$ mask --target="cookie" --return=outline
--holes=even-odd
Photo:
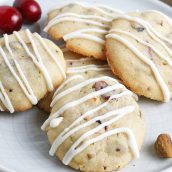
[[[128,87],[134,92],[138,94],[149,98],[154,100],[167,102],[170,100],[172,91],[172,78],[171,80],[172,72],[172,41],[170,40],[171,34],[172,25],[171,19],[160,12],[156,11],[145,11],[143,12],[135,12],[128,15],[121,15],[115,18],[112,22],[112,27],[109,33],[106,37],[106,53],[109,65],[110,65],[113,72],[121,78],[127,87]]]
[[[30,108],[34,105],[42,98],[46,95],[48,91],[53,91],[63,81],[66,76],[66,64],[62,52],[55,44],[48,40],[43,38],[37,33],[31,33],[28,29],[19,32],[15,32],[11,35],[5,34],[3,38],[0,39],[0,111],[9,111],[12,113],[15,111],[22,111],[26,110]]]
[[[48,17],[48,23],[44,29],[53,39],[58,40],[63,38],[66,43],[67,48],[72,51],[88,57],[92,56],[97,59],[106,59],[105,56],[104,46],[105,40],[105,36],[110,27],[112,18],[117,14],[122,13],[121,11],[112,8],[107,6],[102,5],[90,4],[78,2],[74,3],[69,3],[55,9],[49,12]]]
[[[66,165],[68,165],[75,169],[82,171],[93,171],[98,172],[108,171],[108,172],[121,169],[132,160],[139,157],[139,150],[142,144],[145,131],[145,126],[143,116],[133,96],[132,92],[128,90],[114,78],[109,76],[109,71],[104,71],[104,73],[98,75],[97,71],[90,71],[87,68],[87,73],[77,73],[71,76],[58,88],[51,104],[52,108],[51,113],[49,117],[42,126],[42,129],[46,131],[51,144],[50,155],[55,155]]]
[[[74,53],[65,48],[62,48],[63,53],[68,67],[67,78],[72,75],[76,73],[77,72],[79,73],[83,71],[84,72],[88,72],[87,69],[88,68],[91,72],[91,70],[95,71],[96,70],[95,74],[100,74],[105,71],[109,71],[109,75],[112,74],[108,65],[107,66],[107,62],[103,61],[96,60],[93,58],[85,57],[81,55]],[[48,113],[50,113],[51,108],[50,107],[50,103],[51,103],[54,92],[50,93],[48,93],[44,98],[40,100],[37,106],[41,109]],[[75,70],[75,73],[72,72]]]

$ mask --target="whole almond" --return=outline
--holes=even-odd
[[[160,134],[157,139],[154,145],[154,146],[156,153],[159,157],[168,158],[172,158],[172,141],[169,135],[167,134]]]

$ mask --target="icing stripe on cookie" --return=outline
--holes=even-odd
[[[83,29],[73,32],[70,33],[63,36],[63,38],[65,41],[76,38],[81,38],[90,40],[98,43],[103,44],[105,43],[105,40],[100,38],[99,37],[94,35],[88,34],[90,32],[103,34],[104,35],[108,33],[106,30],[96,28],[93,28],[89,29]]]
[[[31,43],[33,50],[35,54],[35,58],[32,54],[33,59],[37,60],[35,61],[37,64],[37,65],[43,74],[47,83],[48,89],[49,91],[53,91],[54,88],[53,85],[51,78],[48,72],[48,71],[43,63],[42,59],[40,55],[37,47],[33,38],[32,39],[32,35],[31,32],[27,29],[26,30],[26,35],[27,35],[29,40]],[[29,48],[27,51],[29,52]]]
[[[164,17],[172,27],[172,19],[168,16],[161,12],[156,10],[146,10],[141,13],[150,13],[148,12],[152,13],[150,12],[156,13]]]
[[[68,132],[64,135],[59,135],[54,142],[50,150],[50,155],[54,155],[60,144],[73,134],[80,129],[81,129],[94,123],[99,120],[102,121],[106,119],[108,119],[107,121],[103,122],[99,125],[91,130],[90,130],[79,137],[79,138],[69,149],[66,153],[63,159],[63,163],[66,165],[68,165],[74,156],[81,152],[82,151],[91,144],[99,141],[114,134],[121,133],[126,133],[128,136],[129,141],[129,145],[131,149],[133,154],[136,158],[139,157],[139,152],[138,148],[133,132],[128,128],[119,128],[111,130],[99,135],[99,136],[88,139],[87,138],[91,136],[102,129],[106,126],[106,127],[110,125],[118,120],[124,116],[134,111],[135,107],[136,106],[128,106],[108,112],[100,116],[97,116],[82,124],[72,129],[68,130],[64,130],[65,133],[65,131]],[[86,139],[87,139],[84,143],[83,141]],[[112,117],[111,118],[111,119],[108,118]]]
[[[16,80],[27,98],[28,98],[31,103],[35,105],[38,101],[26,77],[23,72],[21,67],[17,60],[17,59],[14,55],[10,46],[9,40],[7,34],[4,34],[4,40],[5,46],[11,58],[10,60],[9,59],[3,49],[0,46],[0,54],[2,57],[5,63]],[[47,69],[45,67],[41,58],[41,56],[34,40],[31,33],[27,28],[26,30],[26,34],[30,42],[33,49],[33,51],[35,54],[35,56],[31,53],[29,49],[18,32],[14,32],[14,34],[19,42],[20,42],[29,57],[31,57],[34,63],[39,69],[42,73],[47,83],[47,87],[49,91],[52,91],[54,89],[53,86],[52,81]],[[3,91],[3,94],[1,94],[1,100],[4,105],[11,113],[14,112],[14,109],[7,94],[6,95]],[[39,40],[46,50],[51,56],[54,61],[57,61],[45,44],[41,38],[38,34],[35,34],[35,35]],[[17,71],[17,73],[11,64],[11,62],[10,61],[13,61]],[[63,72],[64,74],[64,70],[61,67],[59,63],[57,63],[59,67]],[[1,92],[4,90],[1,82]],[[3,97],[4,95],[5,99]]]
[[[54,155],[54,154],[60,145],[69,137],[79,130],[101,119],[96,119],[96,121],[94,117],[94,120],[87,122],[82,125],[76,126],[78,124],[84,119],[88,117],[90,115],[95,114],[93,113],[97,112],[108,105],[111,100],[119,98],[123,96],[129,95],[133,94],[129,91],[127,90],[119,94],[113,95],[104,103],[101,104],[95,108],[88,111],[84,114],[82,115],[78,118],[67,128],[58,136],[54,142],[50,151],[50,154],[53,155]],[[53,118],[52,122],[54,120]]]
[[[152,13],[150,12],[155,13],[156,13],[160,15],[165,18],[169,25],[172,27],[172,19],[168,16],[161,12],[156,10],[147,10],[142,13]],[[159,33],[148,23],[150,28],[151,28],[152,32],[154,32],[155,35],[159,37],[159,38],[165,42],[166,42],[172,45],[172,43],[171,39],[168,39],[168,37],[163,36]]]
[[[17,81],[23,91],[28,99],[30,100],[32,104],[37,104],[38,101],[35,95],[34,94],[34,93],[27,80],[27,79],[22,71],[22,70],[19,64],[14,56],[14,55],[9,45],[8,35],[5,34],[4,37],[5,45],[13,60],[17,70],[20,75],[20,77],[17,74],[10,63],[4,51],[2,50],[1,49],[1,54],[4,60],[10,71],[14,77]],[[19,78],[21,77],[21,79]]]
[[[107,65],[85,65],[87,66],[73,67],[68,68],[67,73],[80,73],[92,70],[93,71],[100,71],[111,70],[109,66]]]
[[[75,156],[81,152],[85,149],[90,145],[99,141],[103,140],[103,139],[116,134],[123,133],[127,134],[128,138],[129,146],[130,147],[133,154],[135,158],[139,158],[139,148],[138,148],[134,134],[131,129],[122,127],[124,128],[119,128],[108,131],[94,138],[88,140],[84,142],[84,143],[77,147],[78,146],[75,146],[80,144],[78,143],[80,140],[79,141],[74,143],[70,149],[65,155],[62,162],[66,165],[68,165],[74,156]],[[110,124],[118,119],[115,119],[115,118],[110,121],[100,125],[103,126],[107,126],[105,125]],[[87,137],[91,134],[89,133],[94,131],[92,130],[82,135],[82,138]],[[100,127],[98,129],[98,127],[94,129],[96,130],[97,128],[97,131]],[[122,117],[122,116],[123,115],[119,116]]]
[[[61,125],[59,124],[63,121],[63,117],[60,117],[56,118],[52,120],[51,119],[50,126],[51,128],[55,128],[59,125]]]
[[[63,13],[59,15],[54,17],[51,21],[52,23],[55,19],[56,20],[60,18],[67,17],[75,17],[83,19],[92,19],[99,20],[105,22],[111,22],[111,19],[105,17],[93,15],[84,15],[76,13],[66,12],[67,13]]]
[[[137,17],[133,17],[125,15],[121,16],[118,16],[113,19],[123,19],[135,22],[139,24],[144,27],[149,35],[163,47],[164,47],[164,49],[168,52],[171,57],[172,55],[172,50],[170,50],[170,48],[159,38],[162,37],[161,35],[157,33],[155,29],[148,23],[141,19]]]
[[[100,13],[105,15],[111,18],[113,18],[113,14],[118,13],[123,13],[122,11],[108,7],[108,6],[101,4],[90,4],[83,2],[74,2],[72,3],[70,2],[66,3],[64,3],[64,4],[53,9],[52,11],[56,10],[61,9],[70,5],[79,5],[84,8],[90,9],[94,9],[96,11],[100,12]],[[113,13],[111,12],[109,12],[109,10],[113,11]]]
[[[147,21],[146,25],[147,24],[149,28],[157,37],[163,41],[172,45],[172,41],[166,37],[162,35],[158,32],[157,33],[156,29],[154,29]],[[167,21],[169,21],[169,23],[172,27],[172,24],[167,18]]]
[[[36,56],[36,57],[32,54],[26,44],[22,39],[18,32],[14,31],[14,34],[18,40],[22,45],[24,49],[28,55],[30,57],[31,57],[34,63],[43,74],[47,84],[49,90],[52,90],[52,86],[51,88],[52,84],[51,77],[49,75],[47,70],[42,62],[42,60],[40,60],[40,58]],[[31,42],[32,40],[32,47],[36,44],[33,44],[34,41],[32,39],[28,33],[30,32],[27,32],[28,37]]]
[[[3,104],[10,112],[11,113],[15,112],[14,111],[13,105],[12,104],[3,86],[0,80],[0,99]],[[0,52],[2,49],[3,48],[0,48]]]
[[[74,86],[69,88],[62,92],[56,95],[53,99],[50,105],[52,107],[54,106],[59,99],[68,94],[79,89],[83,88],[83,87],[95,82],[102,81],[100,80],[109,81],[113,81],[117,82],[117,80],[107,76],[103,76],[103,77],[96,78],[92,78],[82,82]]]
[[[86,58],[73,59],[66,59],[66,60],[68,63],[73,62],[82,62],[91,61],[95,61],[95,59],[88,57],[84,57]]]
[[[92,78],[82,82],[78,82],[78,84],[65,89],[65,90],[53,97],[53,102],[51,106],[55,105],[59,99],[66,95],[82,88],[90,84],[95,83],[102,80],[110,83],[113,82],[113,85],[108,86],[97,91],[94,91],[76,100],[67,102],[55,112],[51,114],[51,115],[45,122],[42,126],[42,129],[45,130],[48,125],[54,128],[58,126],[58,122],[61,114],[72,107],[72,108],[81,104],[95,97],[107,94],[111,92],[112,93],[108,99],[108,100],[97,106],[87,111],[79,117],[65,129],[60,133],[54,141],[49,152],[51,156],[54,155],[61,144],[72,135],[74,135],[78,131],[84,128],[94,124],[98,121],[102,121],[99,125],[92,129],[84,133],[74,142],[72,146],[68,149],[63,158],[63,164],[68,165],[74,157],[85,149],[91,144],[102,140],[105,138],[118,133],[123,133],[127,134],[128,138],[128,143],[135,158],[139,157],[139,151],[134,134],[129,128],[118,128],[107,131],[105,133],[101,134],[95,136],[94,134],[99,132],[99,131],[115,122],[135,110],[135,105],[131,105],[119,108],[108,112],[102,115],[95,116],[95,113],[98,113],[102,109],[107,106],[113,99],[118,99],[124,96],[132,96],[132,92],[128,90],[115,79],[108,76],[103,76],[96,78]],[[83,123],[82,122],[85,118],[89,119]],[[94,115],[91,119],[87,118],[91,115]],[[114,91],[120,89],[120,93]],[[51,126],[51,123],[56,125]],[[83,68],[82,67],[77,68]],[[86,68],[86,66],[83,67]]]
[[[79,99],[68,103],[63,106],[56,112],[51,115],[44,123],[41,128],[44,130],[45,130],[45,129],[49,124],[52,119],[57,117],[60,116],[61,112],[62,113],[71,107],[77,106],[78,105],[88,100],[97,96],[100,96],[104,94],[112,91],[115,90],[119,89],[124,88],[124,86],[118,83],[119,84],[117,84],[110,86],[104,88],[98,91],[94,92],[91,93]]]
[[[59,68],[64,78],[66,78],[66,75],[64,70],[58,60],[55,56],[50,50],[44,41],[44,40],[39,34],[35,33],[34,34],[40,42],[51,58],[52,58]]]
[[[103,24],[101,22],[90,20],[78,18],[72,17],[62,17],[64,18],[60,18],[53,21],[52,22],[50,21],[44,29],[45,33],[46,32],[53,26],[57,24],[65,21],[69,21],[70,23],[70,21],[75,22],[85,23],[94,25],[100,27],[108,29],[109,27],[109,25]]]
[[[79,79],[84,80],[84,77],[81,75],[75,75],[71,77],[70,77],[63,82],[58,88],[55,92],[53,96],[53,100],[54,98],[65,85],[69,83],[73,80],[75,80]]]
[[[104,37],[110,27],[110,23],[115,15],[117,14],[115,13],[121,14],[123,13],[119,10],[116,10],[112,8],[105,5],[99,4],[94,4],[94,6],[90,4],[78,2],[73,2],[75,3],[68,3],[57,8],[54,10],[59,10],[69,6],[75,5],[79,5],[84,8],[88,8],[88,10],[94,10],[98,13],[88,14],[88,15],[84,13],[81,12],[81,14],[68,11],[60,14],[57,14],[56,16],[49,20],[48,24],[45,26],[44,31],[46,32],[52,27],[57,24],[61,22],[68,21],[85,23],[94,25],[93,29],[92,27],[88,29],[80,29],[71,33],[67,33],[66,35],[63,35],[63,39],[66,41],[72,39],[78,38],[85,39],[96,42],[96,43],[103,44],[104,46],[105,42]],[[92,34],[88,34],[91,33],[89,32],[98,33],[104,38],[101,38],[98,36]]]
[[[149,65],[153,72],[156,79],[160,86],[164,96],[164,101],[167,102],[170,100],[171,94],[168,88],[168,87],[164,81],[157,68],[154,63],[141,53],[136,47],[131,44],[132,43],[128,41],[122,37],[114,33],[113,34],[109,34],[105,37],[107,38],[111,38],[116,40],[120,42],[126,46],[134,52],[137,56],[138,57],[145,63],[148,65]]]
[[[111,29],[109,33],[113,33],[114,32],[126,35],[136,40],[143,45],[144,45],[152,49],[160,58],[164,60],[172,67],[172,60],[169,58],[163,55],[158,49],[153,46],[151,45],[153,44],[148,43],[137,37],[133,34],[132,34],[129,32],[124,31],[116,29]]]
[[[107,101],[101,104],[95,108],[92,109],[88,111],[75,120],[71,125],[62,132],[59,136],[60,137],[70,130],[70,129],[76,125],[82,120],[85,118],[89,117],[88,116],[93,114],[94,113],[107,106],[110,102],[111,101],[114,99],[117,99],[123,96],[129,95],[133,95],[133,93],[131,91],[127,90],[123,91],[122,93],[116,94],[115,94],[111,96],[110,97]],[[54,120],[53,118],[52,120]]]

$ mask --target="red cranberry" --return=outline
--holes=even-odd
[[[41,16],[42,11],[41,10],[40,5],[34,0],[15,0],[14,4],[12,5],[15,7],[20,11],[23,17],[23,18],[26,23],[33,23],[39,20]]]
[[[0,6],[0,33],[13,33],[11,32],[16,31],[20,30],[20,29],[22,25],[22,17],[20,13],[16,8],[8,6]]]

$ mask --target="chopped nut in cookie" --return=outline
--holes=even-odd
[[[96,82],[93,86],[93,89],[94,87],[96,91],[100,90],[108,86],[108,84],[104,81],[100,81]]]

